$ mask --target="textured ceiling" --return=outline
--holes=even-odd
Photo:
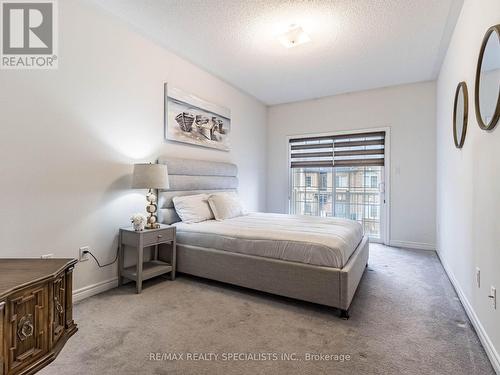
[[[132,24],[134,28],[172,51],[268,104],[276,104],[405,83],[436,79],[462,4],[464,0],[331,0],[327,1],[229,0],[94,0],[105,8]],[[282,47],[276,36],[286,30],[290,24],[298,24],[310,35],[312,42],[289,49]]]

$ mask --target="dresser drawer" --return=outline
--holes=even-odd
[[[167,229],[156,230],[145,232],[144,231],[143,238],[143,245],[146,246],[154,245],[160,243],[172,241],[174,237],[174,229],[172,228],[165,228]]]
[[[76,333],[77,327],[72,318],[72,271],[77,259],[21,259],[9,258],[0,260],[0,375],[33,375],[56,357],[69,337]]]
[[[48,351],[49,337],[49,327],[48,323],[49,311],[49,284],[43,284],[12,295],[7,301],[9,307],[7,319],[8,325],[8,331],[6,339],[9,354],[7,360],[7,374],[30,365],[35,362]]]
[[[51,306],[51,341],[52,345],[56,343],[64,333],[66,321],[66,278],[65,271],[59,275],[51,283],[51,299],[52,297]]]

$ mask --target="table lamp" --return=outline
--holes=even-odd
[[[147,220],[146,229],[152,229],[159,228],[158,220],[156,215],[157,209],[157,196],[154,194],[153,189],[169,189],[169,183],[167,165],[161,164],[150,164],[134,164],[132,188],[145,189],[149,189],[146,198],[148,202],[146,210],[149,214]]]

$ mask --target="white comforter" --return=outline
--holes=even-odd
[[[228,251],[329,267],[342,268],[355,250],[363,237],[363,228],[358,222],[345,219],[263,213],[251,213],[247,215],[221,221],[210,220],[205,222],[188,224],[180,222],[175,224],[177,228],[177,243],[212,248]]]

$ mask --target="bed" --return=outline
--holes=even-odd
[[[342,317],[347,318],[350,305],[367,264],[369,253],[369,240],[363,233],[361,225],[351,220],[261,213],[254,213],[222,221],[211,220],[200,223],[188,224],[182,223],[173,206],[173,197],[204,193],[227,192],[236,191],[238,187],[237,166],[229,163],[162,157],[157,161],[168,166],[171,189],[159,191],[159,219],[162,223],[177,226],[177,268],[179,272],[284,296],[338,308]]]

